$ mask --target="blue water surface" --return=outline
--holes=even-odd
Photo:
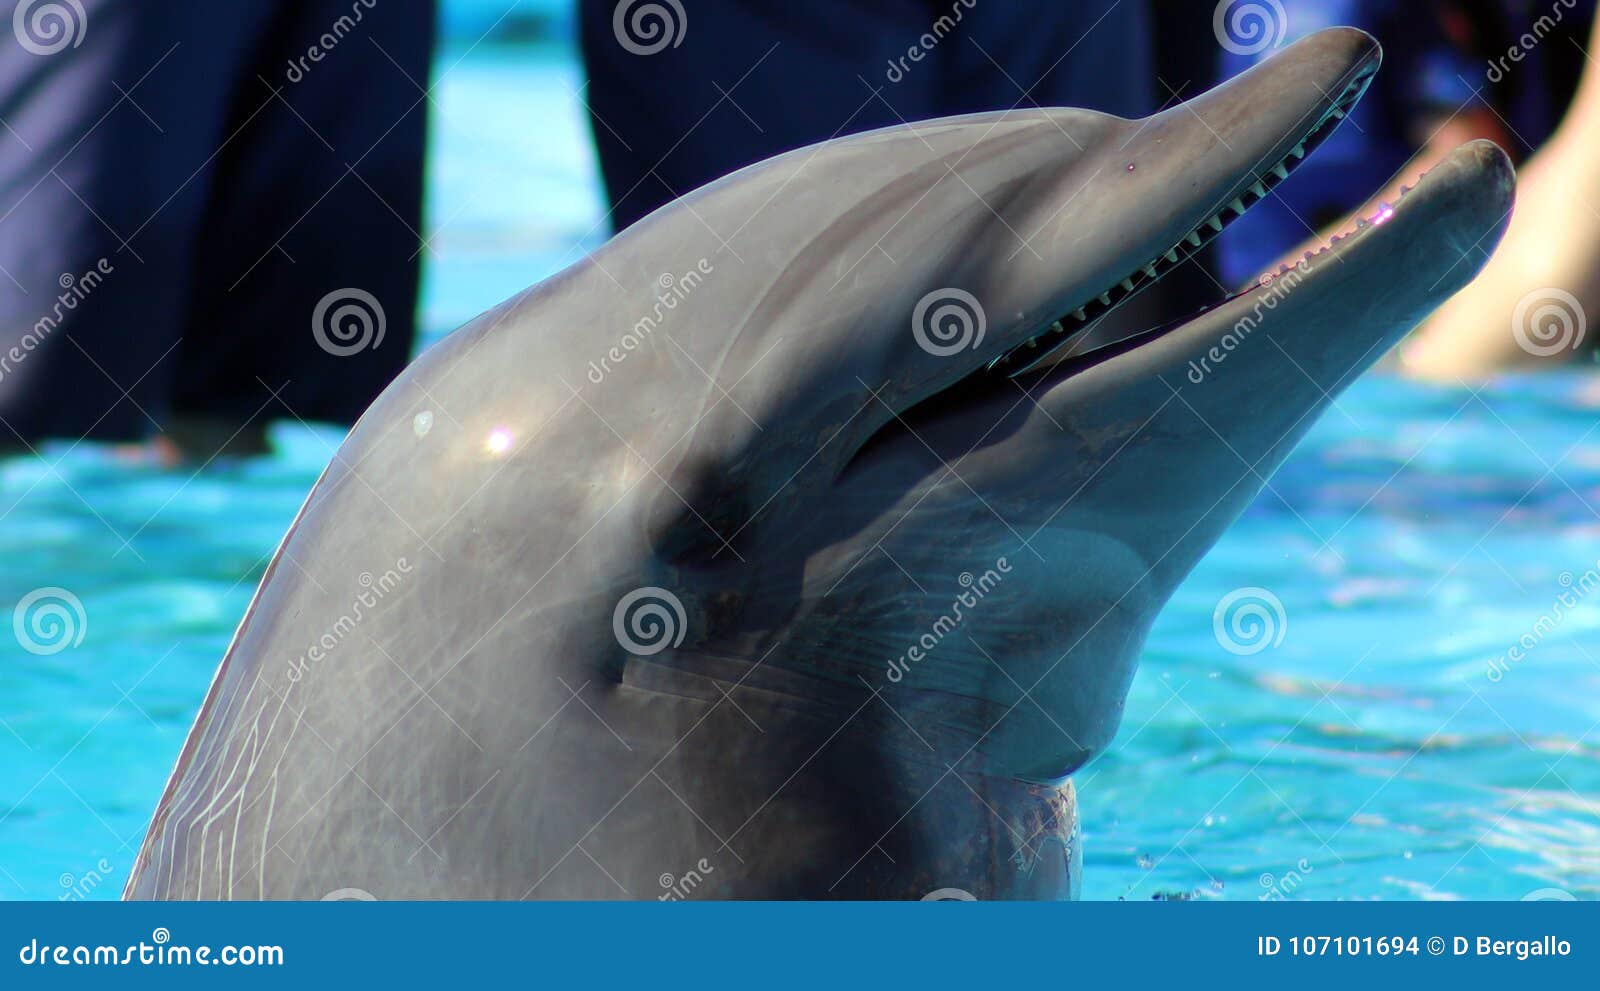
[[[1425,387],[1374,374],[1345,395],[1173,599],[1152,633],[1115,747],[1078,775],[1086,842],[1086,898],[1514,899],[1550,887],[1592,899],[1600,882],[1600,610],[1582,597],[1600,554],[1600,375],[1583,371],[1500,381],[1478,391]],[[0,620],[36,589],[63,588],[82,602],[81,641],[57,653],[32,653],[0,635],[0,898],[114,898],[217,663],[277,542],[340,439],[337,431],[296,425],[276,428],[274,456],[191,471],[164,471],[91,446],[51,445],[38,457],[0,460]],[[576,259],[607,234],[580,100],[581,75],[567,48],[453,42],[439,58],[423,310],[430,339]],[[1266,639],[1247,642],[1216,634],[1217,604],[1242,588],[1269,592]],[[1533,641],[1525,659],[1490,677],[1489,667],[1522,637]],[[1563,594],[1578,600],[1554,622],[1543,621]]]

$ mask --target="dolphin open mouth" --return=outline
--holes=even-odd
[[[1380,59],[1374,55],[1354,67],[1335,97],[1324,104],[1320,116],[1301,136],[1266,167],[1252,170],[1219,202],[1211,213],[1178,241],[1137,270],[1081,304],[1006,353],[990,362],[987,369],[1013,377],[1036,369],[1082,335],[1097,320],[1199,253],[1235,220],[1261,201],[1335,131],[1365,92],[1378,69]]]

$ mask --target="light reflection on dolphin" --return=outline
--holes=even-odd
[[[1072,896],[1080,864],[1069,775],[1112,741],[1144,637],[1166,599],[1343,386],[1474,274],[1504,225],[1514,183],[1505,155],[1487,143],[1465,146],[1373,225],[1277,280],[1180,323],[1053,364],[1040,357],[1187,256],[1284,177],[1360,96],[1380,57],[1368,36],[1344,28],[1315,34],[1227,85],[1143,122],[1054,108],[920,123],[826,143],[746,169],[648,217],[579,264],[493,310],[421,357],[355,427],[285,539],[227,653],[151,825],[125,894],[140,898],[315,898],[353,888],[384,898],[916,898],[944,888],[987,898]]]

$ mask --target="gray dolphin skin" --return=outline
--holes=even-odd
[[[743,170],[658,211],[572,267],[487,313],[420,357],[355,426],[285,538],[224,658],[150,826],[124,894],[134,898],[580,899],[1074,897],[1082,863],[1071,774],[1112,742],[1145,636],[1163,603],[1335,396],[1480,268],[1509,215],[1514,178],[1504,153],[1486,142],[1464,146],[1370,224],[1266,283],[1184,321],[1073,357],[1038,360],[1177,263],[1286,176],[1361,95],[1381,56],[1365,33],[1339,28],[1315,34],[1200,98],[1139,122],[1073,109],[1035,109],[918,123],[827,142]]]

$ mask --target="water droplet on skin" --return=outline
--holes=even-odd
[[[1127,167],[1127,171],[1131,173],[1136,170],[1136,166],[1134,163],[1130,163]]]
[[[422,411],[415,416],[413,422],[414,433],[420,438],[426,436],[429,432],[433,424],[434,417],[432,411]]]

